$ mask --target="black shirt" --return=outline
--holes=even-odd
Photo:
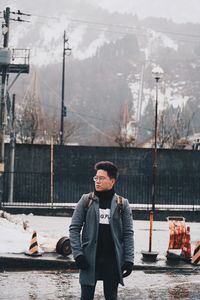
[[[99,257],[104,258],[113,258],[115,255],[115,249],[113,240],[110,227],[110,214],[111,202],[113,197],[115,193],[114,189],[111,189],[111,190],[100,192],[95,191],[95,193],[99,198],[99,227],[98,238],[97,251],[96,256],[98,260]]]

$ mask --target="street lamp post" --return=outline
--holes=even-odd
[[[159,67],[155,67],[152,71],[152,75],[153,77],[156,81],[156,91],[155,112],[155,117],[154,138],[153,158],[152,171],[152,192],[151,196],[152,204],[152,208],[150,212],[150,220],[149,241],[149,251],[142,251],[143,259],[145,259],[151,261],[155,261],[157,257],[158,253],[159,252],[152,251],[152,241],[153,221],[153,217],[155,209],[155,205],[156,187],[157,166],[157,131],[158,101],[158,84],[159,80],[163,77],[163,70]]]
[[[154,142],[153,161],[153,165],[152,184],[152,210],[154,213],[155,207],[155,202],[156,188],[156,184],[157,166],[157,131],[158,133],[157,126],[158,107],[158,84],[159,80],[163,77],[163,70],[159,67],[155,67],[152,71],[152,75],[153,77],[156,81],[156,92],[155,111],[155,118],[154,137]]]
[[[61,101],[61,111],[60,128],[60,145],[63,145],[64,129],[64,117],[66,117],[67,113],[67,109],[64,103],[65,89],[65,55],[68,55],[68,57],[71,53],[71,48],[69,47],[68,38],[66,38],[66,31],[64,31],[63,42],[63,55],[62,72],[62,84]]]

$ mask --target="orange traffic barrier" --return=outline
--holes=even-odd
[[[196,265],[199,265],[200,263],[200,241],[197,241],[195,245],[194,253],[193,254],[192,259],[192,263]]]
[[[191,243],[190,232],[190,228],[188,225],[183,239],[183,241],[181,254],[181,258],[183,258],[185,260],[191,260]]]
[[[168,249],[181,249],[182,247],[183,239],[186,231],[185,226],[182,221],[176,220],[169,220],[169,227],[170,233]]]
[[[174,244],[175,232],[175,226],[173,222],[172,221],[169,225],[170,233],[169,244],[168,249],[173,249],[174,248]]]

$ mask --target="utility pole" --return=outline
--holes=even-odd
[[[2,25],[3,41],[3,48],[0,47],[0,71],[1,79],[0,86],[1,84],[0,91],[0,208],[1,210],[3,199],[3,177],[4,173],[5,149],[5,136],[6,114],[6,98],[9,90],[21,73],[29,73],[29,51],[26,49],[17,49],[21,52],[20,59],[24,59],[24,62],[15,64],[14,62],[15,58],[14,51],[12,56],[14,61],[11,64],[11,51],[8,47],[9,41],[10,20],[20,22],[27,22],[29,21],[23,20],[19,17],[15,18],[10,18],[10,14],[15,14],[19,15],[30,16],[19,11],[15,12],[11,12],[8,6],[4,12],[3,10],[3,15],[4,21]],[[8,83],[8,79],[9,73],[17,73],[16,77],[10,85],[11,86],[7,87]],[[24,55],[22,54],[24,51]]]
[[[15,96],[17,95],[13,94],[11,110],[10,119],[10,173],[9,188],[8,201],[9,203],[13,203],[14,182],[14,169],[15,151]]]
[[[8,64],[4,63],[6,64],[2,64],[1,71],[2,69],[1,76],[1,85],[0,106],[0,209],[1,209],[3,198],[3,183],[4,163],[4,155],[5,149],[4,151],[5,145],[4,147],[5,125],[5,107],[6,87],[6,81],[8,68]],[[4,18],[5,22],[3,25],[4,35],[3,44],[3,48],[8,48],[9,30],[10,10],[11,9],[7,7],[5,11],[4,12]]]
[[[67,53],[68,57],[71,53],[71,48],[69,47],[68,38],[66,38],[66,31],[64,31],[63,42],[63,54],[62,71],[62,83],[61,100],[61,111],[60,128],[60,145],[63,145],[64,129],[64,117],[68,116],[67,115],[67,107],[66,107],[64,102],[65,94],[65,56]],[[67,48],[66,46],[67,43]]]

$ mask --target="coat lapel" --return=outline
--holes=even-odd
[[[115,193],[112,199],[111,206],[111,217],[112,217],[116,209],[117,205],[117,197]]]
[[[100,221],[99,220],[99,198],[96,196],[94,196],[94,204],[96,216],[96,220]]]

